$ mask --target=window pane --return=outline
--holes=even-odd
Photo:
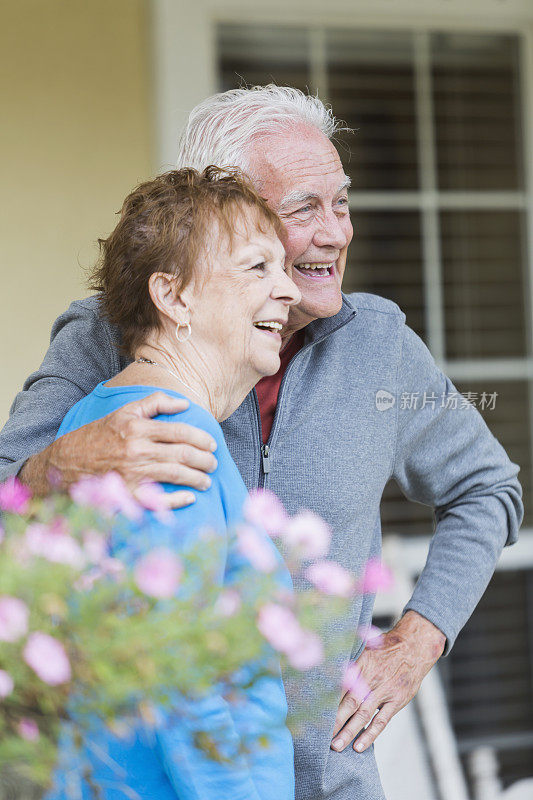
[[[363,211],[358,209],[351,212],[355,235],[348,252],[348,261],[343,286],[345,292],[369,292],[383,296],[396,302],[406,314],[408,324],[424,339],[424,326],[422,260],[420,238],[420,220],[418,212],[404,211]]]
[[[412,502],[406,499],[396,482],[392,480],[386,486],[382,497],[381,508],[382,531],[384,536],[391,534],[398,534],[408,536],[427,536],[432,535],[434,528],[434,515],[432,509],[420,503]]]
[[[339,134],[339,149],[344,166],[356,190],[412,190],[418,187],[414,78],[411,35],[400,33],[331,30],[327,32],[327,46],[329,97],[335,115],[346,121],[349,127],[356,129],[355,134]]]
[[[523,527],[533,525],[533,516],[531,502],[531,494],[532,478],[530,458],[531,446],[531,436],[529,422],[529,405],[530,401],[528,385],[525,381],[498,381],[486,379],[482,381],[453,381],[459,392],[464,394],[469,391],[477,393],[477,397],[472,398],[476,407],[481,414],[492,433],[504,447],[510,459],[520,467],[518,478],[523,488],[525,512]],[[497,393],[492,410],[488,405],[484,410],[480,403],[482,391],[488,395]]]
[[[306,91],[309,84],[308,59],[308,33],[302,29],[282,26],[219,25],[218,32],[219,87],[221,91],[240,87],[244,81],[250,85],[265,84],[273,82],[279,85],[288,85]]]
[[[526,355],[526,347],[524,274],[523,219],[521,213],[512,211],[451,211],[441,213],[441,238],[447,357],[454,358],[520,357]]]
[[[518,39],[514,36],[447,34],[439,33],[432,37],[433,84],[439,189],[456,190],[512,190],[523,186],[521,158],[520,101],[518,55]]]

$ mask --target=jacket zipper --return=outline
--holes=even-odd
[[[262,460],[262,470],[264,475],[269,474],[270,470],[269,456],[270,448],[268,444],[261,446]]]
[[[345,321],[313,342],[309,342],[298,351],[287,366],[280,385],[278,396],[272,427],[266,444],[262,444],[262,433],[261,418],[258,398],[254,387],[253,392],[258,423],[261,458],[260,472],[258,484],[258,488],[266,488],[267,476],[271,470],[272,462],[271,444],[279,416],[278,412],[285,382],[290,371],[295,361],[303,352],[317,344],[348,323],[357,313],[357,309],[354,309],[355,313],[351,318]]]
[[[266,444],[261,444],[261,464],[259,484],[259,488],[266,488],[267,476],[271,470],[272,462],[271,444],[277,425],[277,421],[279,416],[278,411],[285,382],[290,371],[297,358],[307,349],[313,346],[317,342],[310,342],[299,350],[287,366],[280,385],[276,407],[272,427]],[[254,388],[254,394],[259,422],[259,428],[260,442],[262,442],[262,432],[259,402]]]

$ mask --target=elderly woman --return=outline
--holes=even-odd
[[[135,399],[141,399],[157,391],[190,400],[190,406],[178,419],[204,429],[216,439],[218,465],[208,492],[197,492],[195,504],[173,512],[180,527],[193,534],[207,524],[225,537],[228,527],[239,521],[247,490],[225,443],[219,423],[231,414],[262,376],[276,373],[280,365],[281,328],[287,321],[289,306],[300,301],[300,293],[284,268],[285,254],[280,238],[281,223],[263,200],[241,179],[210,166],[203,174],[187,169],[169,172],[139,186],[125,201],[118,224],[108,239],[100,241],[102,255],[91,284],[102,291],[102,302],[109,319],[121,328],[123,344],[133,360],[116,378],[100,384],[67,414],[58,433],[58,437],[98,418]],[[225,742],[236,754],[231,763],[211,760],[194,748],[190,730],[178,713],[162,715],[152,740],[143,735],[141,722],[133,740],[126,742],[102,730],[97,736],[98,750],[108,753],[103,759],[88,751],[97,784],[101,785],[105,800],[125,797],[124,784],[144,800],[288,800],[294,796],[292,739],[285,724],[287,707],[280,675],[262,680],[250,692],[245,721],[214,691],[191,705],[197,721],[205,731],[224,731]],[[269,749],[238,755],[240,738],[254,725],[269,735]],[[112,551],[131,561],[141,545],[132,531],[126,540],[112,540]],[[219,567],[220,580],[240,568],[237,550],[229,541],[226,562]],[[66,798],[67,768],[59,767],[52,799]],[[276,548],[264,534],[279,561],[281,580],[290,587],[290,577]],[[164,545],[181,546],[178,535],[169,542],[167,525]],[[89,797],[88,786],[82,786],[83,797]],[[173,415],[160,417],[173,424]],[[127,778],[117,778],[117,767]]]

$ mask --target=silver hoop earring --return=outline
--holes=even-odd
[[[175,334],[176,338],[178,342],[183,343],[187,341],[191,335],[191,326],[189,322],[183,325],[178,323],[176,327]],[[180,328],[184,326],[187,330],[183,338],[180,335]]]

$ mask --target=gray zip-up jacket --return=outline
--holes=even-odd
[[[405,316],[396,304],[376,295],[357,293],[344,298],[341,311],[333,317],[317,320],[306,327],[305,345],[293,358],[284,375],[267,450],[263,448],[256,391],[252,391],[233,415],[222,425],[228,445],[248,487],[266,486],[278,494],[291,514],[302,508],[313,509],[329,523],[333,531],[331,557],[358,573],[369,558],[378,555],[381,547],[380,502],[385,485],[392,476],[409,499],[433,507],[436,523],[427,562],[406,609],[417,611],[441,629],[447,637],[447,653],[487,587],[503,545],[515,542],[523,516],[522,493],[518,472],[473,405],[462,407],[454,385],[438,368],[424,343],[405,323]],[[0,436],[0,480],[18,472],[27,457],[43,449],[53,440],[63,416],[76,401],[127,365],[115,347],[119,335],[98,313],[98,298],[75,302],[53,325],[50,347],[39,370],[29,377],[13,405],[10,418]],[[298,692],[307,702],[309,714],[305,735],[295,740],[296,799],[305,800],[382,800],[383,796],[372,748],[359,755],[349,745],[341,754],[329,749],[337,703],[325,712],[313,707],[313,685],[320,675],[303,673]],[[354,601],[351,623],[354,631],[371,619],[373,596]],[[344,657],[358,658],[361,648],[354,646]]]

